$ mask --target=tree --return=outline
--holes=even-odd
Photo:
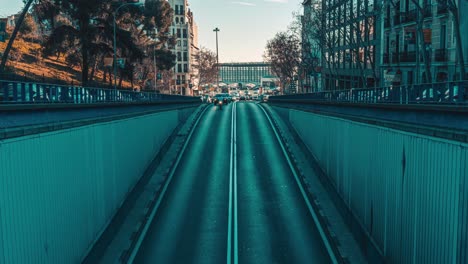
[[[217,61],[216,53],[210,50],[205,47],[201,47],[200,51],[198,53],[195,57],[196,65],[194,66],[198,72],[199,85],[201,86],[216,82],[218,74]]]
[[[303,1],[304,9],[304,14],[293,13],[293,17],[295,18],[289,28],[301,41],[301,63],[300,72],[301,88],[304,84],[302,78],[307,77],[306,81],[308,83],[309,77],[313,77],[313,83],[316,90],[319,85],[319,74],[316,67],[320,66],[321,60],[322,49],[320,44],[321,40],[317,33],[318,28],[320,25],[320,19],[317,18],[320,14],[320,5],[314,1]]]
[[[268,41],[266,46],[266,50],[264,55],[264,59],[271,64],[272,71],[277,75],[281,82],[283,89],[293,82],[298,73],[301,62],[301,42],[297,35],[289,31],[287,32],[280,32],[276,34],[274,38]]]
[[[113,47],[114,15],[116,23],[117,51],[119,57],[126,58],[128,66],[120,70],[120,84],[124,75],[132,81],[135,73],[136,65],[143,62],[147,45],[154,45],[154,38],[150,37],[149,32],[158,31],[158,47],[163,47],[166,42],[170,40],[168,33],[172,18],[171,6],[166,1],[150,0],[145,1],[145,9],[141,9],[133,5],[122,7],[117,14],[115,10],[123,3],[112,0],[43,0],[36,3],[35,8],[39,14],[39,19],[52,27],[52,33],[44,44],[44,51],[49,55],[55,53],[66,53],[67,60],[76,61],[76,57],[80,60],[82,85],[86,85],[88,81],[93,79],[95,71],[99,65],[103,65],[103,61],[106,56],[113,56]],[[65,22],[60,25],[56,23],[59,17],[66,18]]]
[[[25,17],[31,5],[34,0],[28,0],[25,5],[21,14],[16,24],[12,34],[2,57],[2,60],[0,64],[0,73],[3,73],[8,59],[9,53],[11,49]]]

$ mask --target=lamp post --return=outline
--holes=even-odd
[[[135,2],[137,3],[127,3],[120,6],[114,11],[113,16],[113,44],[114,54],[113,58],[114,74],[114,90],[118,89],[117,88],[117,66],[116,59],[117,61],[116,50],[116,15],[117,15],[120,8],[131,5],[143,5],[143,3]]]
[[[219,89],[219,61],[218,44],[218,32],[221,30],[217,27],[213,30],[216,34],[216,47],[217,63],[217,79],[216,81],[217,85],[217,89]]]

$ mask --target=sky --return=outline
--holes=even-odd
[[[199,45],[210,49],[216,52],[216,38],[213,29],[217,27],[221,30],[218,34],[219,40],[219,54],[220,62],[256,62],[263,61],[263,55],[267,41],[273,38],[276,33],[286,29],[293,19],[293,11],[300,11],[302,0],[242,0],[238,1],[232,0],[189,0],[189,8],[193,11],[195,20],[198,25],[199,31]],[[4,17],[19,12],[24,5],[22,0],[0,0],[1,4],[0,13],[0,17]]]
[[[267,41],[273,38],[276,33],[280,31],[286,30],[288,25],[293,21],[293,17],[292,13],[300,10],[302,0],[242,0],[238,1],[224,0],[189,0],[189,8],[193,11],[195,20],[199,28],[199,45],[210,49],[216,52],[216,37],[213,29],[217,27],[221,30],[218,34],[219,40],[219,52],[220,62],[256,62],[263,61],[263,55]]]

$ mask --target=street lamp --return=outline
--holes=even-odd
[[[114,54],[113,58],[114,74],[114,90],[118,89],[117,88],[117,66],[116,59],[117,61],[116,50],[116,15],[117,15],[120,8],[131,5],[135,5],[139,6],[144,4],[143,3],[135,2],[129,2],[131,3],[126,3],[120,6],[114,11],[113,16],[113,44]]]
[[[216,34],[216,47],[217,63],[217,89],[219,89],[219,61],[218,44],[218,32],[221,30],[217,27],[213,30]]]

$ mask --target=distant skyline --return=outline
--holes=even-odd
[[[188,0],[189,4],[189,8],[193,11],[195,20],[199,29],[199,45],[210,49],[216,51],[215,33],[212,30],[217,27],[220,28],[219,37],[219,52],[220,62],[240,62],[263,61],[263,55],[266,44],[269,39],[273,38],[277,31],[286,30],[288,25],[293,21],[293,17],[292,12],[300,10],[302,0],[244,0],[240,1],[224,0]],[[0,16],[3,17],[19,12],[25,4],[20,0],[9,0],[4,2],[0,11]]]

